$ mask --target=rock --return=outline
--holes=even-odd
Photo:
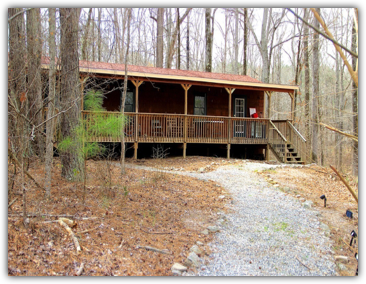
[[[226,198],[225,197],[225,195],[221,195],[217,198],[222,199]]]
[[[180,272],[187,271],[187,267],[179,263],[174,263],[171,269],[173,273],[173,270],[179,271]]]
[[[308,200],[302,203],[302,205],[303,207],[308,209],[312,207],[313,206],[313,202],[309,200]]]
[[[182,276],[182,272],[178,270],[172,269],[172,272],[173,276]]]
[[[188,256],[184,264],[188,265],[186,266],[190,266],[199,267],[200,265],[200,259],[196,253],[192,252],[188,255]]]
[[[323,223],[320,223],[320,227],[324,232],[325,236],[328,236],[326,237],[330,236],[330,232],[331,232],[330,228],[328,227],[329,226]]]
[[[193,245],[190,249],[189,251],[192,252],[196,253],[198,255],[202,254],[202,252],[200,248],[196,245]]]
[[[217,232],[221,230],[216,226],[209,226],[208,228],[207,226],[207,230],[214,233],[215,232]]]
[[[335,260],[340,262],[343,263],[348,263],[348,257],[346,256],[335,256]]]
[[[205,245],[200,241],[197,241],[196,244],[200,246],[201,246]]]
[[[342,271],[347,270],[347,268],[344,264],[340,263],[337,263],[338,268]]]
[[[206,168],[202,167],[200,168],[199,168],[198,172],[202,173],[206,170],[204,169]]]
[[[210,232],[206,229],[205,228],[202,232],[201,230],[201,234],[208,235],[209,233]]]

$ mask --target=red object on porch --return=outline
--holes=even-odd
[[[256,113],[255,113],[251,116],[254,118],[258,118],[258,114]]]

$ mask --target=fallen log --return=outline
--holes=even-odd
[[[58,221],[60,225],[64,227],[69,234],[73,241],[76,249],[78,254],[79,253],[81,252],[81,248],[77,238],[76,239],[75,235],[71,229],[63,220],[59,219]]]
[[[358,204],[358,197],[351,187],[348,184],[338,171],[332,166],[330,164],[330,167],[338,176],[341,180],[346,186],[347,188],[350,192]]]
[[[82,273],[84,269],[84,263],[81,263],[79,270],[77,271],[76,276],[80,276]]]
[[[138,249],[143,248],[147,250],[149,250],[160,253],[167,254],[172,254],[168,251],[170,250],[164,249],[158,249],[153,247],[147,246],[137,246],[136,248]]]

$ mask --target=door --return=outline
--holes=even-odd
[[[245,117],[245,99],[243,98],[235,98],[234,105],[234,116],[237,117],[241,117],[241,118]],[[245,131],[245,122],[243,121],[236,121],[235,119],[234,124],[234,136],[237,137],[244,137]]]

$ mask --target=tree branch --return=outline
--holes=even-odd
[[[318,33],[322,35],[324,37],[340,47],[345,50],[353,56],[357,58],[358,58],[358,54],[355,53],[350,50],[346,47],[337,42],[334,38],[330,38],[329,36],[322,32],[318,29],[306,21],[289,8],[285,8],[288,10],[293,14],[299,19],[305,23],[307,25]]]

